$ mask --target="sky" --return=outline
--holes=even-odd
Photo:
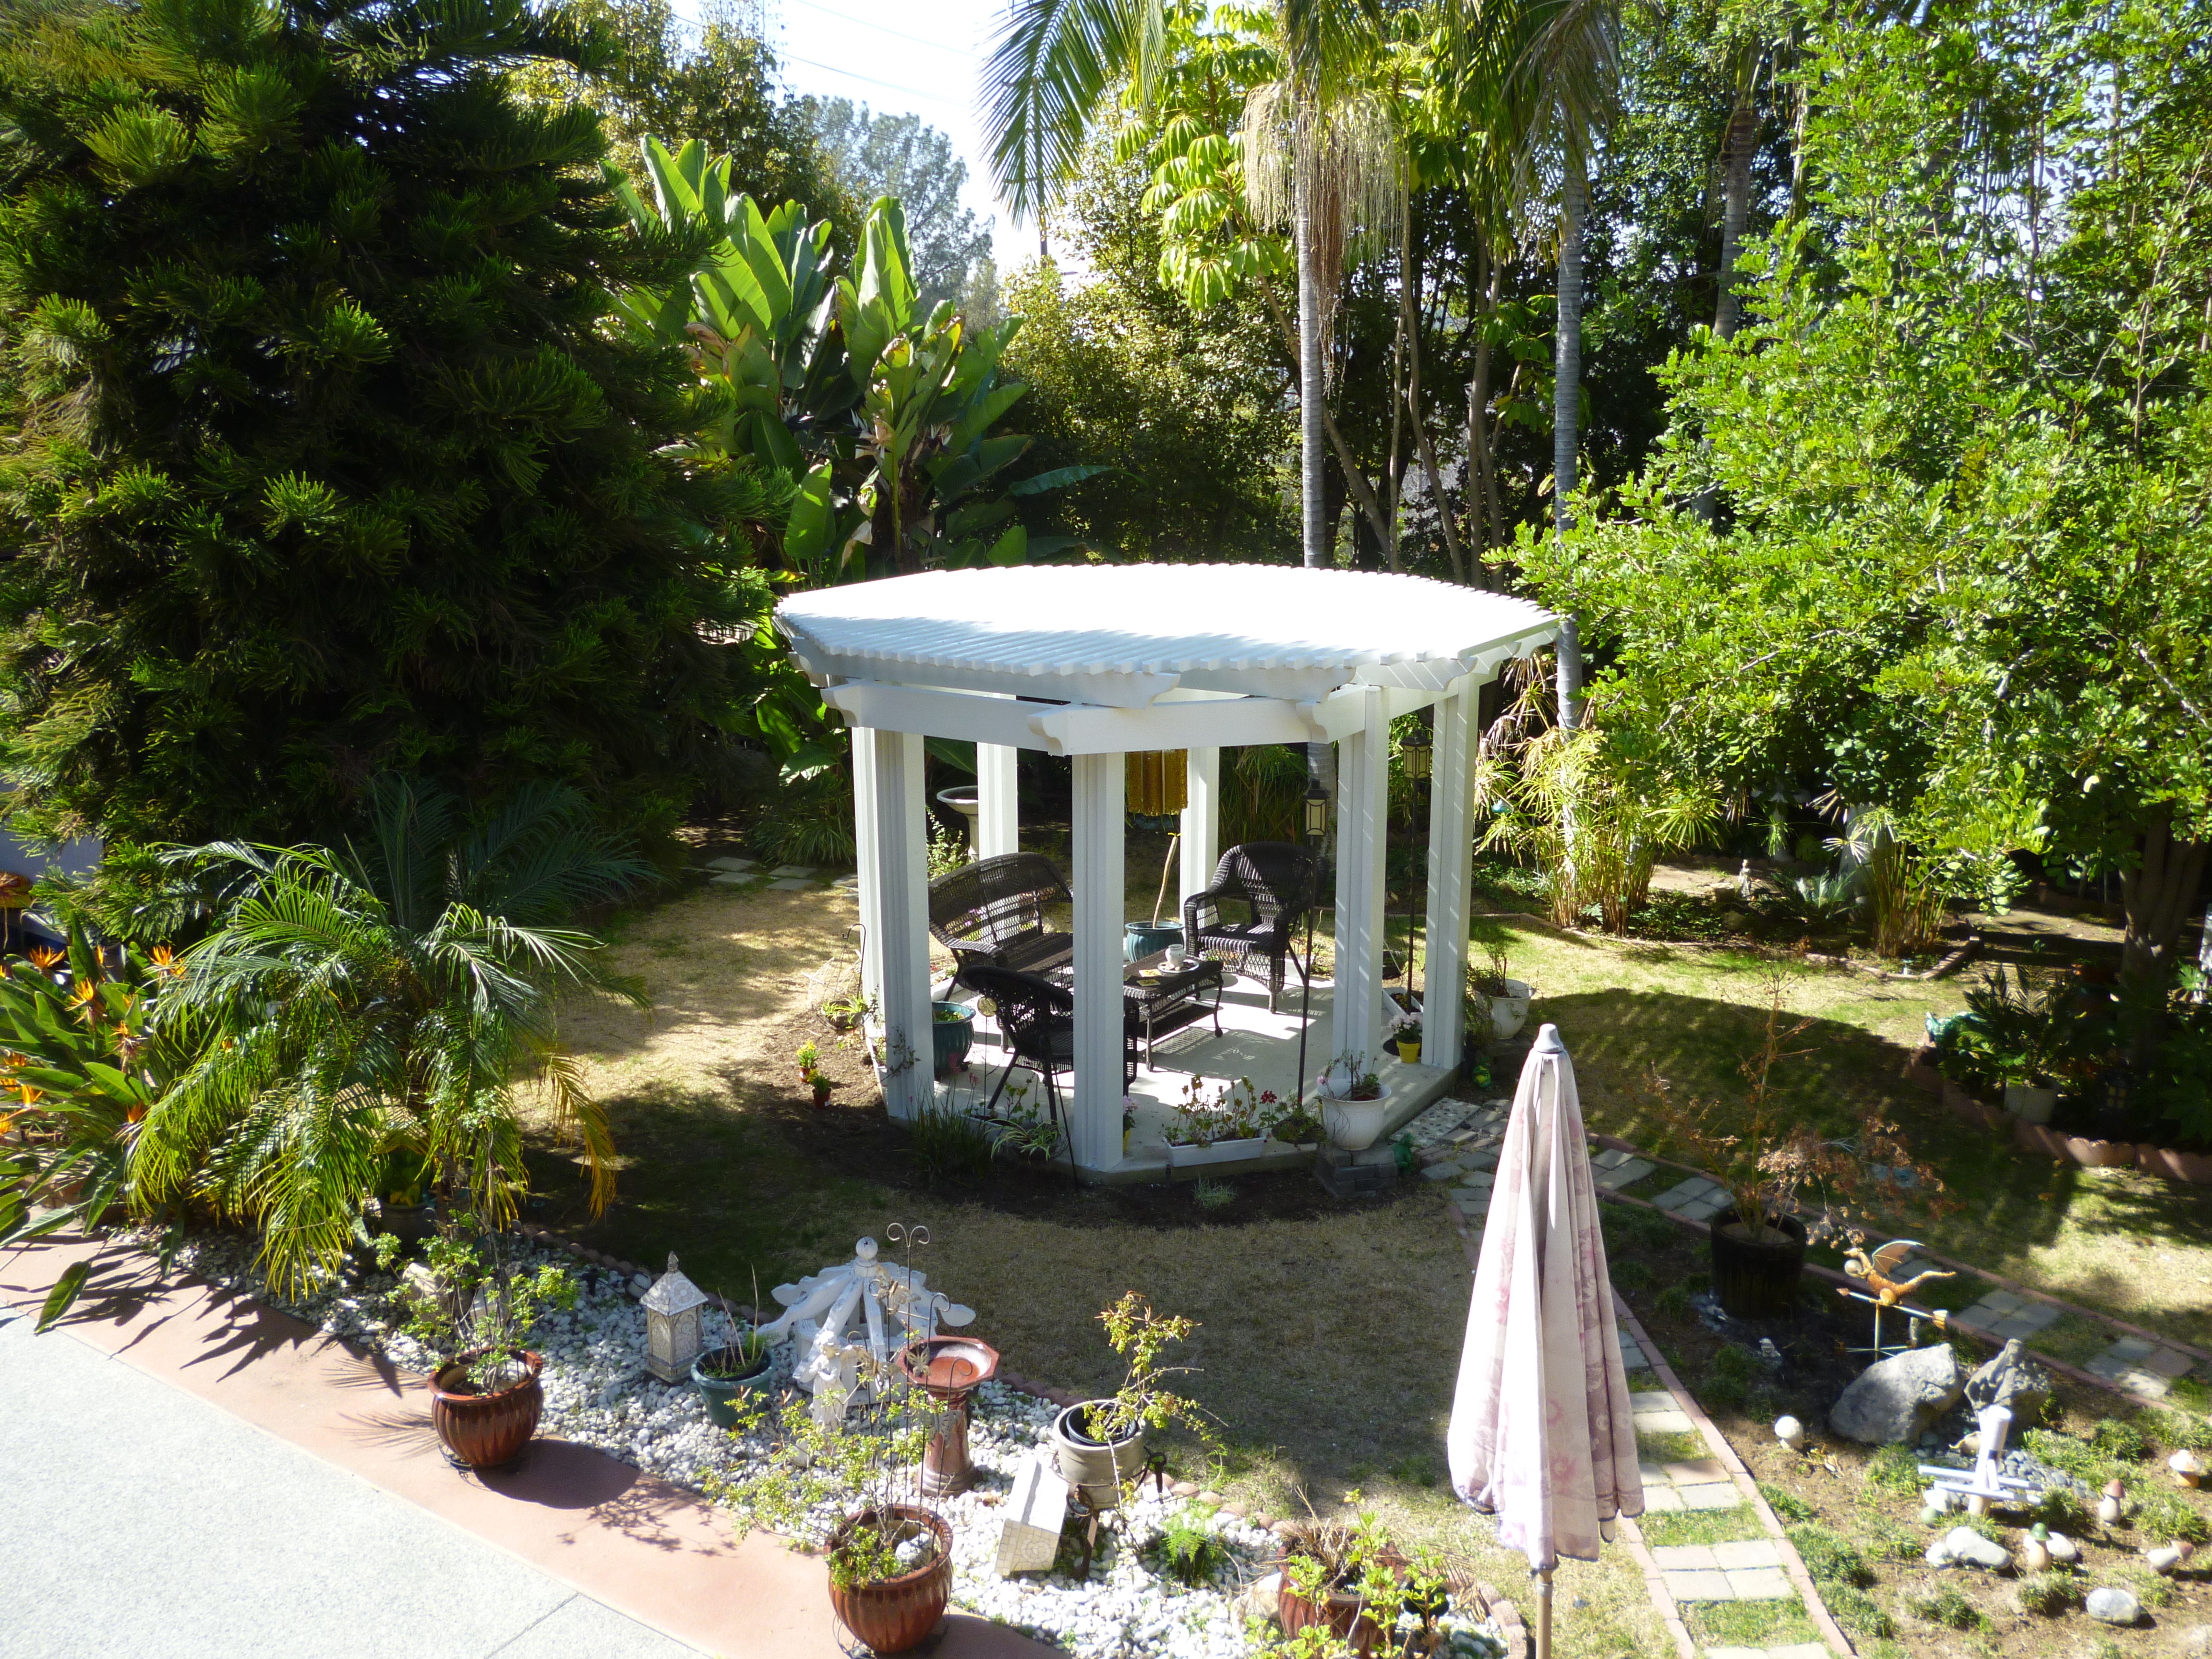
[[[981,65],[1007,0],[763,0],[767,31],[781,60],[782,82],[793,94],[846,97],[880,112],[918,114],[927,124],[945,132],[969,167],[963,204],[994,224],[995,258],[1002,273],[1035,252],[1034,229],[1014,224],[992,195],[976,92]],[[675,0],[679,13],[696,17],[696,0]]]

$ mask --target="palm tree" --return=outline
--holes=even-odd
[[[599,831],[574,790],[532,785],[478,826],[466,823],[459,801],[442,788],[388,777],[372,787],[368,839],[343,849],[222,843],[171,850],[167,860],[208,891],[213,930],[183,956],[162,991],[157,1019],[161,1036],[190,1059],[146,1115],[130,1151],[135,1199],[148,1207],[193,1192],[262,1225],[264,1261],[279,1285],[303,1286],[337,1261],[384,1158],[399,1151],[429,1162],[467,1191],[480,1221],[495,1227],[511,1220],[526,1179],[521,1149],[525,1088],[581,1150],[597,1210],[612,1195],[613,1168],[607,1121],[557,1041],[556,1001],[577,989],[613,994],[643,1006],[642,992],[608,973],[592,936],[559,924],[581,906],[620,896],[651,874],[629,846]]]

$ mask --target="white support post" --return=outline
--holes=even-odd
[[[863,734],[872,749],[876,805],[874,865],[877,880],[881,987],[877,1015],[884,1045],[886,1111],[895,1119],[908,1119],[934,1097],[933,1013],[931,1009],[924,793],[924,747],[921,735],[871,730]]]
[[[852,731],[850,746],[854,772],[858,908],[861,934],[861,992],[873,1005],[881,1006],[883,982],[882,966],[881,878],[878,870],[877,802],[874,731],[864,728]]]
[[[1121,1161],[1121,1103],[1125,1091],[1123,995],[1125,758],[1119,753],[1076,756],[1073,761],[1074,1059],[1073,1108],[1068,1117],[1074,1160],[1079,1169],[1109,1169]]]
[[[976,746],[979,807],[976,857],[988,858],[1019,851],[1018,750],[1010,746],[979,743]]]
[[[1463,992],[1472,874],[1474,766],[1480,682],[1469,674],[1437,706],[1431,784],[1426,945],[1423,1005],[1423,1061],[1437,1067],[1456,1067],[1463,1054]]]
[[[1382,1058],[1387,1029],[1382,1014],[1382,957],[1385,946],[1385,866],[1389,775],[1389,720],[1382,688],[1364,687],[1364,719],[1361,728],[1341,739],[1338,752],[1337,887],[1334,948],[1334,1045],[1335,1052],[1364,1054],[1371,1066]]]
[[[1218,747],[1191,748],[1187,752],[1188,803],[1182,811],[1181,823],[1179,903],[1209,886],[1219,856],[1219,776],[1221,751]]]

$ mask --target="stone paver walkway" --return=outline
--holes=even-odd
[[[2133,1391],[2155,1399],[2164,1399],[2175,1381],[2190,1372],[2196,1362],[2190,1354],[2131,1334],[2117,1340],[2101,1354],[2087,1362],[2085,1369]]]

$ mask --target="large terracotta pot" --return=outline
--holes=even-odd
[[[495,1468],[514,1462],[536,1433],[543,1409],[542,1355],[529,1350],[520,1355],[528,1372],[523,1380],[490,1395],[474,1393],[466,1374],[469,1364],[483,1355],[481,1350],[465,1354],[440,1370],[431,1380],[433,1425],[442,1443],[454,1459],[473,1469]]]
[[[1109,1445],[1088,1436],[1086,1425],[1092,1411],[1106,1408],[1112,1402],[1098,1399],[1067,1407],[1054,1419],[1048,1435],[1060,1474],[1094,1511],[1118,1507],[1121,1485],[1134,1479],[1145,1468],[1145,1438],[1142,1431]]]
[[[1802,1273],[1806,1247],[1805,1229],[1794,1217],[1781,1216],[1777,1222],[1784,1237],[1784,1241],[1754,1241],[1731,1233],[1727,1230],[1739,1219],[1732,1207],[1711,1218],[1711,1246],[1713,1291],[1725,1312],[1738,1317],[1764,1317],[1781,1315],[1790,1310]]]
[[[896,1578],[841,1588],[832,1577],[829,1592],[836,1616],[860,1642],[875,1653],[887,1655],[908,1652],[927,1640],[945,1613],[951,1591],[952,1534],[949,1525],[933,1511],[906,1504],[893,1504],[890,1511],[905,1528],[922,1528],[933,1536],[937,1547],[933,1558],[921,1567]],[[875,1525],[881,1510],[848,1518],[830,1537],[832,1553],[863,1523]]]
[[[1291,1587],[1286,1572],[1278,1601],[1278,1616],[1285,1636],[1294,1638],[1304,1629],[1324,1624],[1364,1658],[1373,1654],[1382,1632],[1378,1622],[1362,1607],[1361,1598],[1354,1593],[1340,1590],[1330,1591],[1324,1604],[1317,1607]],[[1394,1553],[1382,1559],[1402,1574],[1404,1559]]]

